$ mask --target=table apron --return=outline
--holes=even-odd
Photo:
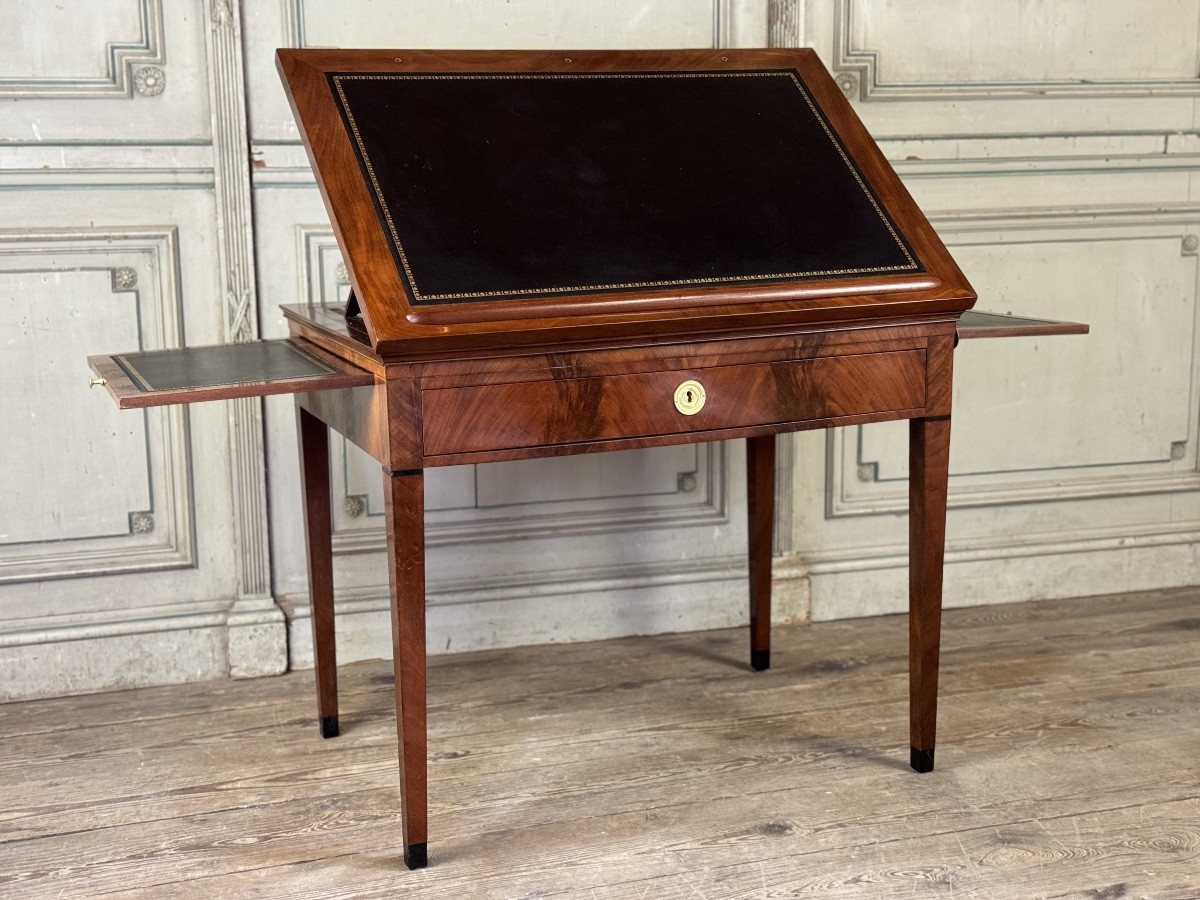
[[[421,392],[423,454],[427,457],[669,436],[704,440],[706,434],[738,429],[903,412],[909,415],[926,407],[926,350],[918,349],[595,377],[571,378],[428,389]],[[693,415],[680,411],[675,402],[676,389],[692,380],[703,386],[704,404]]]

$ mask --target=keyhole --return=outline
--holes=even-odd
[[[704,387],[698,382],[694,380],[687,380],[678,385],[674,393],[674,403],[676,408],[681,414],[691,416],[699,412],[705,404],[706,396]]]

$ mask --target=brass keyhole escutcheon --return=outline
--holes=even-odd
[[[706,393],[704,388],[697,380],[687,380],[680,384],[674,392],[674,403],[677,410],[684,415],[694,415],[702,409],[706,401]]]

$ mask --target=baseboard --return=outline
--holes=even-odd
[[[534,590],[522,590],[515,585],[431,593],[427,611],[427,648],[430,655],[523,645],[599,640],[626,636],[706,630],[744,625],[749,618],[745,568],[688,577],[681,566],[668,566],[654,572],[559,582],[553,591],[543,584]],[[336,598],[337,650],[339,663],[363,659],[392,657],[389,597],[377,593]],[[778,622],[801,622],[809,620],[808,582],[799,571],[777,571],[773,586],[773,619]],[[311,621],[306,601],[288,603],[290,663],[292,668],[312,667]]]
[[[268,598],[251,598],[222,609],[209,609],[182,614],[140,611],[137,617],[93,619],[74,617],[69,621],[39,620],[34,627],[7,630],[0,645],[0,702],[227,678],[277,674],[287,670],[286,625],[281,610]]]
[[[943,604],[947,608],[1122,593],[1180,587],[1200,583],[1200,546],[1194,543],[1175,543],[1059,553],[1029,554],[972,559],[948,553],[944,571]],[[810,573],[812,621],[823,621],[906,612],[908,608],[908,570],[905,560],[888,560],[874,567],[868,565],[840,568],[822,568]]]

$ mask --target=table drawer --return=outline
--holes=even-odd
[[[909,350],[811,359],[597,377],[569,378],[424,390],[421,394],[424,426],[423,449],[428,456],[694,432],[923,408],[925,404],[925,350]],[[677,407],[675,395],[681,384],[693,380],[703,386],[704,403],[696,413],[686,414]],[[682,405],[696,401],[699,391],[681,398]]]

